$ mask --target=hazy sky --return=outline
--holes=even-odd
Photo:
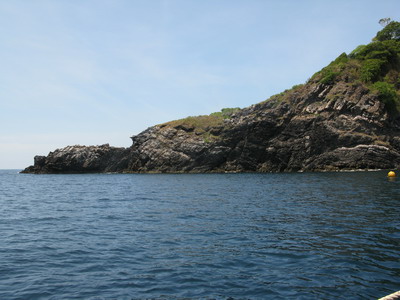
[[[394,0],[220,0],[115,0],[111,1],[91,0],[0,0],[0,168],[23,168],[31,164],[35,155],[46,155],[57,148],[77,144],[92,145],[108,143],[115,146],[131,146],[130,137],[153,125],[191,115],[208,114],[226,107],[245,107],[264,100],[296,84],[302,83],[343,52],[349,53],[358,45],[368,43],[381,27],[377,22],[386,16],[400,21],[400,0]]]

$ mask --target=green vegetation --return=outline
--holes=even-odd
[[[388,111],[396,114],[400,113],[400,23],[387,18],[379,20],[379,23],[385,27],[378,32],[371,43],[366,45],[361,45],[349,54],[343,53],[339,56],[326,67],[312,76],[307,82],[319,83],[329,85],[340,81],[352,85],[362,85],[368,88],[372,92],[376,93],[378,97],[385,105]],[[169,122],[161,125],[176,128],[180,127],[187,132],[194,133],[203,137],[205,142],[209,142],[219,137],[211,133],[213,128],[225,126],[224,120],[230,118],[235,113],[241,109],[237,108],[225,108],[218,112],[212,113],[209,115],[193,116],[182,119]],[[302,93],[303,84],[295,86],[260,103],[268,102],[272,101],[273,106],[283,102],[291,103],[290,99],[297,97]],[[342,95],[334,95],[334,97],[338,97]]]
[[[319,83],[326,84],[330,84],[334,83],[343,70],[344,70],[349,59],[346,53],[342,53],[341,55],[332,62],[326,67],[316,74],[319,78]]]
[[[381,81],[390,70],[399,70],[400,66],[400,41],[394,40],[386,40],[384,41],[379,41],[373,42],[367,45],[360,46],[353,51],[349,56],[353,59],[355,59],[361,62],[360,77],[361,80],[366,83],[373,83],[377,81]]]
[[[395,88],[394,85],[387,82],[377,81],[379,82],[375,82],[372,86],[372,90],[378,93],[378,96],[381,101],[388,107],[389,111],[399,111],[400,105],[400,96],[398,92]]]
[[[274,101],[274,105],[276,106],[278,104],[282,102],[289,102],[292,96],[300,91],[305,85],[303,84],[299,84],[292,86],[292,88],[284,90],[284,91],[278,94],[276,94],[265,100],[259,103],[261,104],[272,101]]]
[[[296,84],[298,85],[293,85],[291,89],[289,90],[295,91],[293,90],[297,90],[304,86],[304,84]]]
[[[323,71],[323,76],[319,82],[322,84],[329,84],[334,83],[335,80],[340,73],[333,70],[329,68],[328,68],[324,70]]]
[[[386,25],[383,30],[379,31],[374,39],[374,40],[378,41],[393,40],[400,40],[400,23],[398,22],[392,21],[391,22],[389,18],[385,19],[381,19],[380,22],[382,24],[386,23]]]
[[[171,127],[179,127],[184,128],[188,131],[193,131],[197,133],[202,133],[206,131],[211,127],[215,127],[219,126],[223,124],[223,118],[221,117],[210,115],[203,115],[199,116],[190,116],[183,119],[175,120],[162,124]]]
[[[212,116],[225,119],[230,119],[228,118],[232,117],[230,116],[241,109],[238,107],[234,108],[224,108],[219,112],[215,112],[209,115]]]
[[[196,134],[202,136],[205,142],[209,142],[213,141],[219,137],[214,135],[209,131],[213,128],[224,126],[224,120],[230,118],[236,112],[240,110],[240,108],[224,108],[219,112],[211,113],[210,115],[190,116],[186,118],[172,121],[160,125],[166,127],[181,128],[187,132]]]
[[[340,81],[351,83],[360,83],[379,95],[379,99],[384,102],[388,110],[392,112],[400,112],[400,23],[387,18],[380,20],[380,23],[385,26],[376,36],[370,44],[366,45],[360,45],[348,55],[344,52],[336,59],[312,77],[311,81],[318,82],[322,84],[333,84]]]

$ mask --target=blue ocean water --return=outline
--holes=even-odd
[[[400,180],[388,180],[385,172],[263,174],[100,174],[78,175],[36,175],[20,174],[15,170],[1,170],[0,176],[0,299],[256,299],[375,299],[400,289]]]

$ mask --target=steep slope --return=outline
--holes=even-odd
[[[154,126],[133,137],[132,147],[125,149],[106,146],[90,147],[76,146],[53,151],[46,157],[35,157],[35,165],[23,171],[29,173],[117,172],[270,172],[396,168],[400,167],[400,120],[399,116],[400,102],[400,42],[398,36],[388,35],[389,39],[378,40],[367,45],[359,47],[349,55],[344,53],[328,66],[312,76],[306,84],[297,86],[258,104],[242,109],[226,109],[208,116],[191,117]]]
[[[128,170],[142,172],[227,172],[257,171],[261,172],[278,171],[362,169],[390,168],[400,164],[400,140],[397,136],[399,132],[399,125],[391,116],[377,95],[371,93],[363,85],[340,83],[328,85],[315,82],[311,82],[306,85],[287,92],[268,101],[240,110],[218,124],[206,127],[203,132],[198,132],[196,127],[173,122],[152,127],[139,135],[133,138],[132,157]]]

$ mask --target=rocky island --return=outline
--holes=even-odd
[[[72,173],[117,172],[123,173],[240,172],[268,172],[376,169],[399,168],[400,161],[400,22],[391,21],[381,30],[370,44],[359,46],[349,54],[344,53],[326,67],[312,76],[305,84],[295,86],[262,102],[243,109],[232,108],[208,115],[187,118],[153,126],[133,137],[131,148],[112,147],[107,144],[99,146],[70,146],[50,152],[47,156],[35,156],[34,165],[24,169],[22,173]]]

